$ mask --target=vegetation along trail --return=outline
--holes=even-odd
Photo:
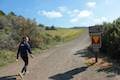
[[[25,80],[118,80],[118,76],[111,77],[108,75],[112,75],[113,74],[108,74],[104,72],[99,72],[97,71],[98,67],[92,66],[88,66],[84,63],[85,59],[79,54],[76,52],[81,51],[81,54],[84,49],[90,45],[90,39],[88,33],[88,31],[84,31],[86,32],[81,33],[80,37],[74,40],[64,44],[58,46],[54,48],[52,48],[48,50],[42,54],[35,56],[35,58],[33,59],[29,59],[31,60],[29,68],[30,73],[25,76]],[[11,65],[4,67],[0,70],[0,80],[16,80],[16,76],[15,76],[18,71],[19,71],[22,66],[18,67],[20,65],[21,61],[20,62],[11,64]]]

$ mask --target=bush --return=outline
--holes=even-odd
[[[25,19],[25,18],[21,16],[17,16],[12,12],[7,15],[1,16],[0,17],[0,32],[1,30],[0,35],[0,42],[1,46],[0,44],[0,49],[6,49],[11,50],[12,48],[12,50],[16,48],[15,46],[20,42],[22,37],[25,36],[29,36],[31,39],[32,47],[36,48],[39,47],[39,46],[43,41],[41,33],[43,33],[43,28],[38,26],[36,22],[34,21],[36,20]]]
[[[120,18],[117,19],[111,23],[103,23],[103,25],[101,25],[103,29],[104,33],[103,31],[102,38],[102,46],[100,50],[105,54],[110,57],[117,60],[120,60],[120,43],[119,45],[120,39]]]
[[[12,52],[7,50],[1,50],[0,53],[0,66],[3,66],[11,62],[15,61],[15,53]]]
[[[55,35],[54,39],[56,42],[60,42],[62,39],[60,36],[56,35]]]

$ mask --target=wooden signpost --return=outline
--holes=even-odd
[[[102,44],[101,39],[102,30],[101,27],[89,27],[89,32],[91,40],[93,50],[95,53],[95,62],[98,62],[98,55],[99,49],[100,49],[102,45],[100,44]]]

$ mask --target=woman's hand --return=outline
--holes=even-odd
[[[34,57],[31,53],[30,56],[31,58],[35,58]]]
[[[16,62],[18,62],[18,59],[16,59]]]

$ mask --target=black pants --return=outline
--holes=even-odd
[[[22,60],[24,61],[24,65],[21,71],[21,73],[26,72],[27,71],[28,61],[28,56],[21,56]]]

